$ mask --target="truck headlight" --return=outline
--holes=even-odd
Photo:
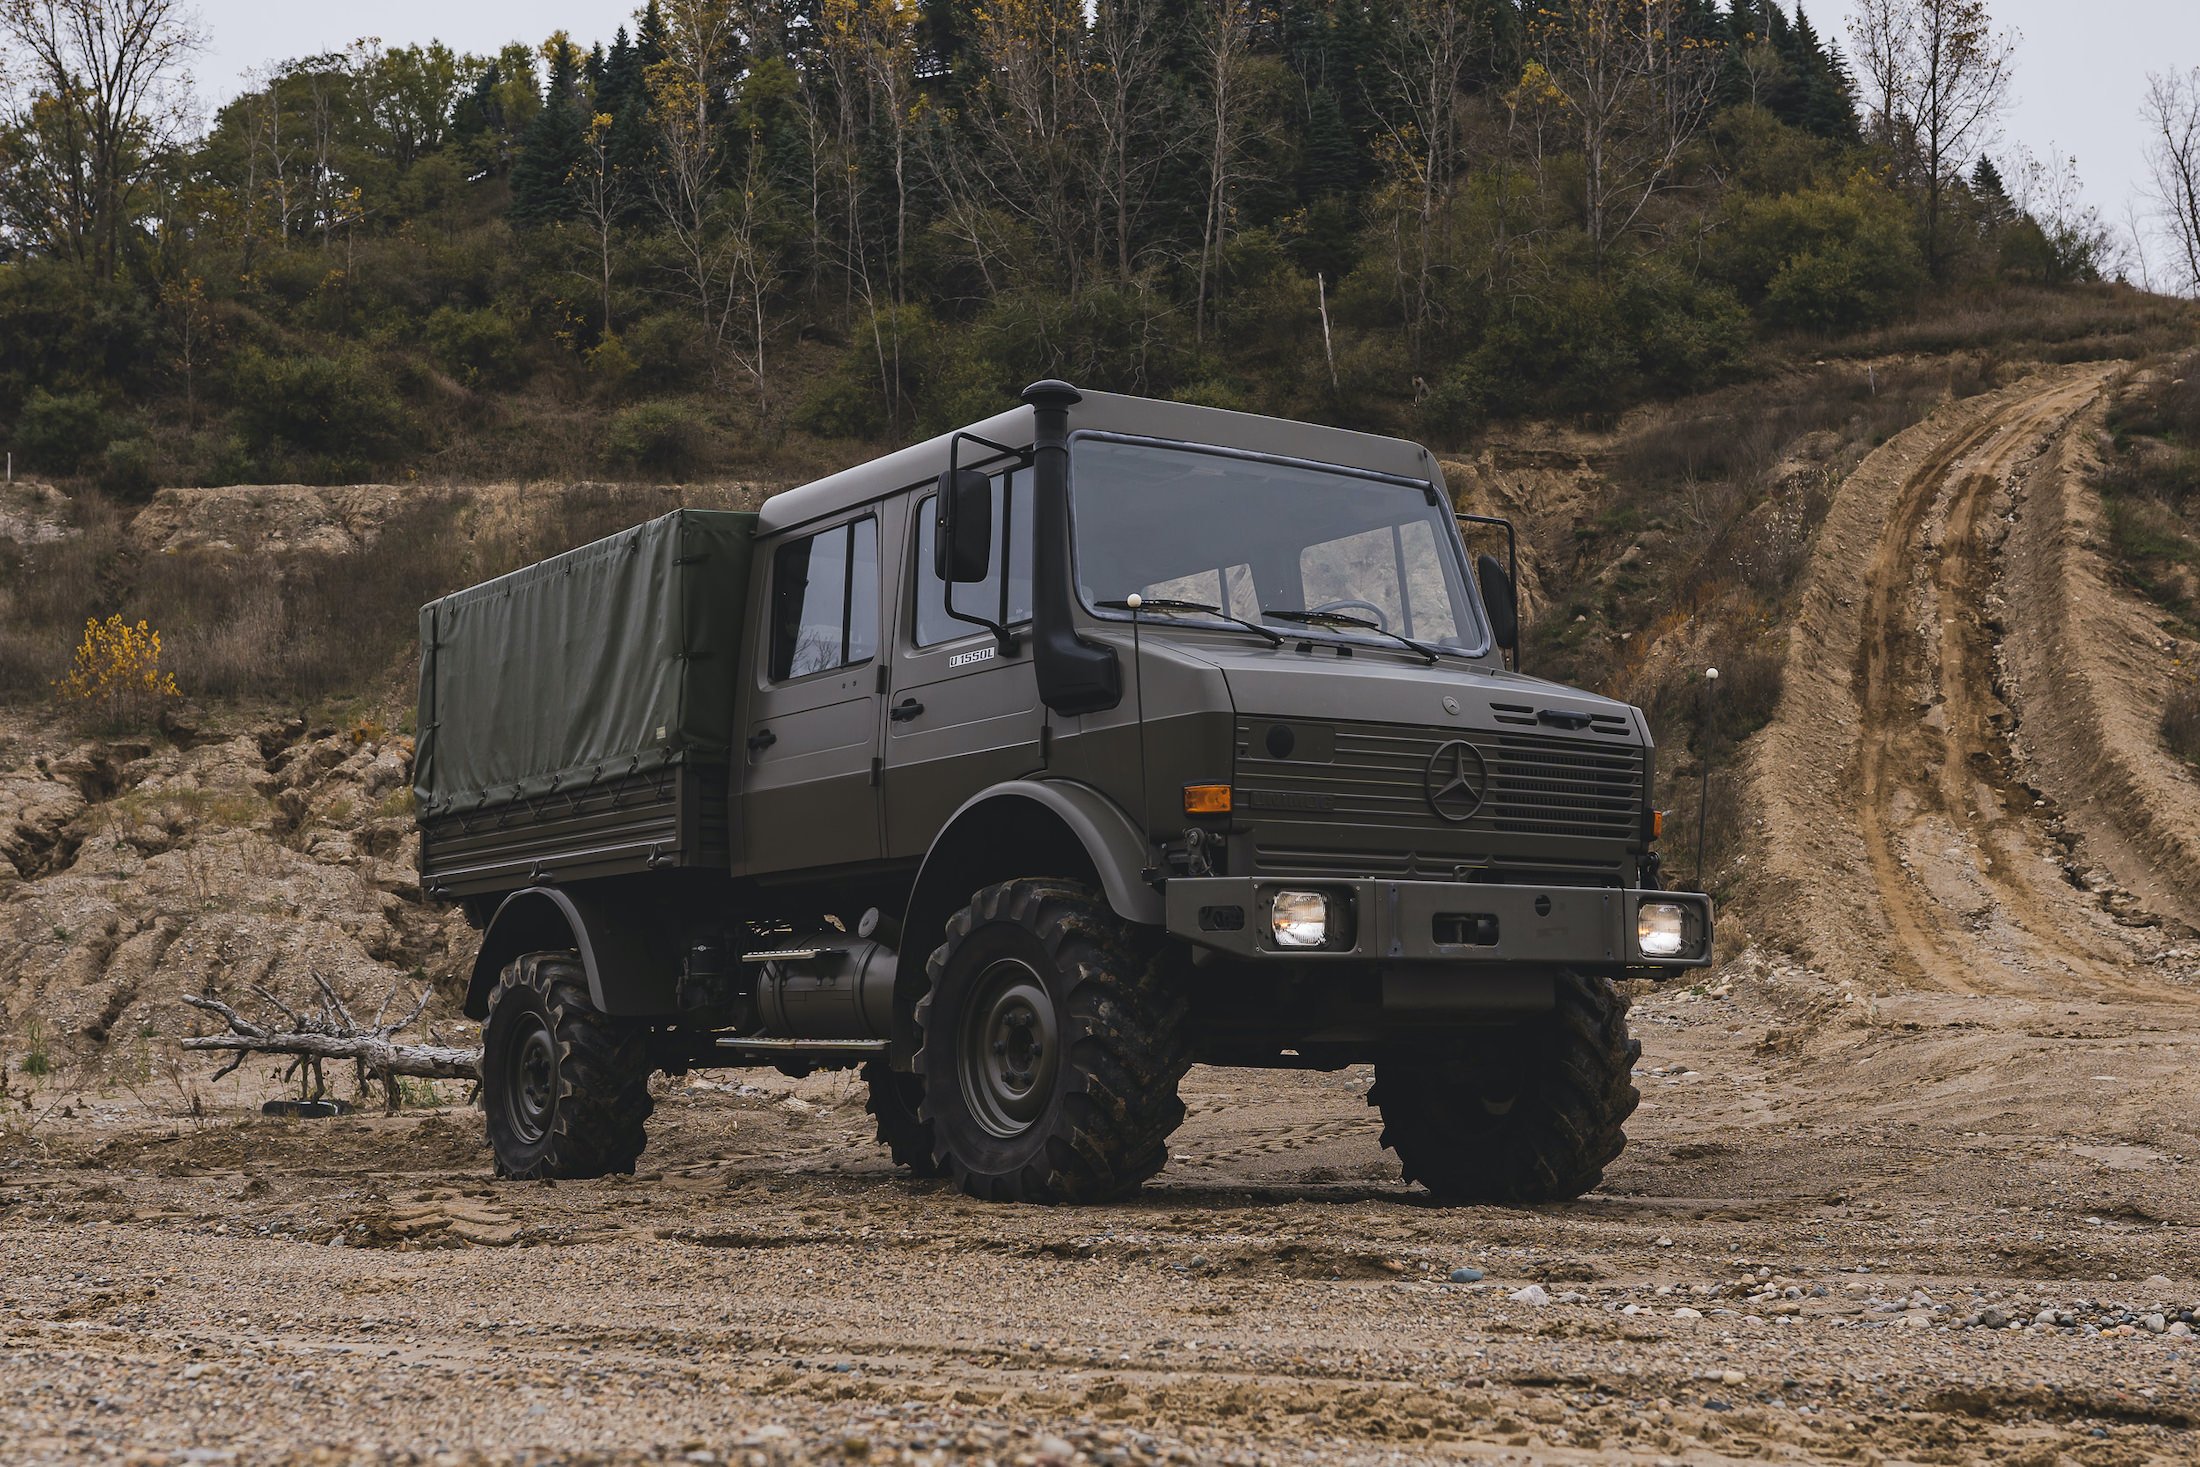
[[[1329,936],[1329,899],[1323,892],[1282,890],[1274,894],[1271,905],[1272,933],[1277,946],[1289,948],[1317,948],[1323,946]]]
[[[1645,957],[1680,957],[1688,950],[1688,911],[1682,904],[1658,901],[1643,901],[1638,908],[1638,948]]]

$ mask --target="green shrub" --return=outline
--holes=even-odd
[[[1685,393],[1711,385],[1731,373],[1743,358],[1749,331],[1748,316],[1729,290],[1658,261],[1613,262],[1603,274],[1559,275],[1538,291],[1511,294],[1500,304],[1475,347],[1444,376],[1422,405],[1423,420],[1438,412],[1456,415],[1470,426],[1474,414],[1510,415],[1527,412],[1607,413],[1644,392]]]
[[[107,445],[99,471],[99,484],[103,490],[119,499],[137,501],[148,497],[155,486],[155,456],[152,444],[142,436],[113,440]]]
[[[705,356],[694,324],[686,315],[662,313],[641,318],[621,334],[621,343],[635,365],[634,381],[643,388],[689,390],[705,364]]]
[[[606,445],[606,457],[616,465],[675,475],[691,470],[702,458],[706,436],[700,419],[686,407],[678,402],[659,401],[640,404],[619,412],[611,422]]]
[[[247,448],[265,458],[300,451],[319,460],[316,469],[339,477],[394,457],[411,437],[408,417],[387,376],[364,352],[355,350],[322,355],[276,356],[252,347],[239,353],[232,369],[231,391],[236,405],[236,418]]]
[[[883,309],[854,324],[849,342],[831,368],[809,390],[793,412],[794,425],[821,437],[877,439],[911,423],[936,377],[938,329],[929,312],[918,304]]]
[[[454,377],[470,387],[509,385],[521,376],[522,342],[511,319],[495,309],[468,309],[446,305],[432,312],[425,325],[424,337],[437,362]]]
[[[1864,328],[1889,320],[1910,300],[1926,279],[1922,259],[1911,233],[1906,207],[1894,194],[1861,179],[1838,189],[1818,189],[1744,200],[1736,210],[1715,258],[1721,275],[1776,328],[1833,332]]]
[[[61,474],[73,473],[107,444],[110,432],[109,416],[97,395],[89,392],[54,394],[38,387],[30,393],[11,437],[19,470]]]

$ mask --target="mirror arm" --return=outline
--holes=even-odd
[[[1524,643],[1516,529],[1507,518],[1454,511],[1455,522],[1461,525],[1469,523],[1496,526],[1504,531],[1507,541],[1507,574],[1512,586],[1514,601],[1514,644],[1511,649],[1512,671],[1522,671],[1522,650]],[[1461,546],[1463,552],[1466,548],[1462,534]]]
[[[1018,649],[1018,639],[1004,622],[958,610],[954,603],[954,580],[950,577],[943,581],[943,609],[948,618],[992,632],[1001,656],[1012,656]],[[948,483],[952,484],[959,469],[959,453],[962,442],[966,439],[1013,461],[1013,468],[1029,469],[1035,459],[1032,450],[1014,448],[966,431],[958,431],[951,437]],[[1013,486],[1004,484],[1001,547],[1002,610],[1005,614],[1009,568],[1013,553],[1007,542],[1013,519],[1007,508],[1013,496]],[[953,493],[941,494],[941,539],[951,542],[954,520]]]

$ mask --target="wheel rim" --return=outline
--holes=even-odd
[[[514,1133],[526,1143],[538,1142],[548,1134],[556,1099],[557,1059],[553,1038],[547,1023],[540,1015],[529,1013],[519,1016],[513,1041],[514,1054],[505,1108]]]
[[[1022,1135],[1038,1121],[1051,1099],[1060,1058],[1059,1034],[1053,1004],[1037,971],[1019,959],[1001,959],[988,966],[977,978],[962,1029],[957,1068],[961,1091],[972,1118],[989,1134],[1006,1139]]]

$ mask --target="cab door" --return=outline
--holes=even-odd
[[[992,632],[950,615],[946,585],[933,573],[934,499],[930,493],[915,500],[902,568],[901,612],[894,640],[884,757],[886,855],[891,859],[921,856],[960,805],[984,787],[1039,770],[1043,716],[1030,649],[1032,522],[1031,473],[1026,467],[994,475],[992,520],[996,534],[986,580],[953,586],[953,609],[1004,623],[1017,630],[1017,650],[1004,653]]]
[[[762,578],[760,633],[764,639],[749,692],[740,816],[744,868],[750,875],[876,860],[881,848],[881,807],[877,772],[882,606],[881,519],[877,505],[770,543]]]

